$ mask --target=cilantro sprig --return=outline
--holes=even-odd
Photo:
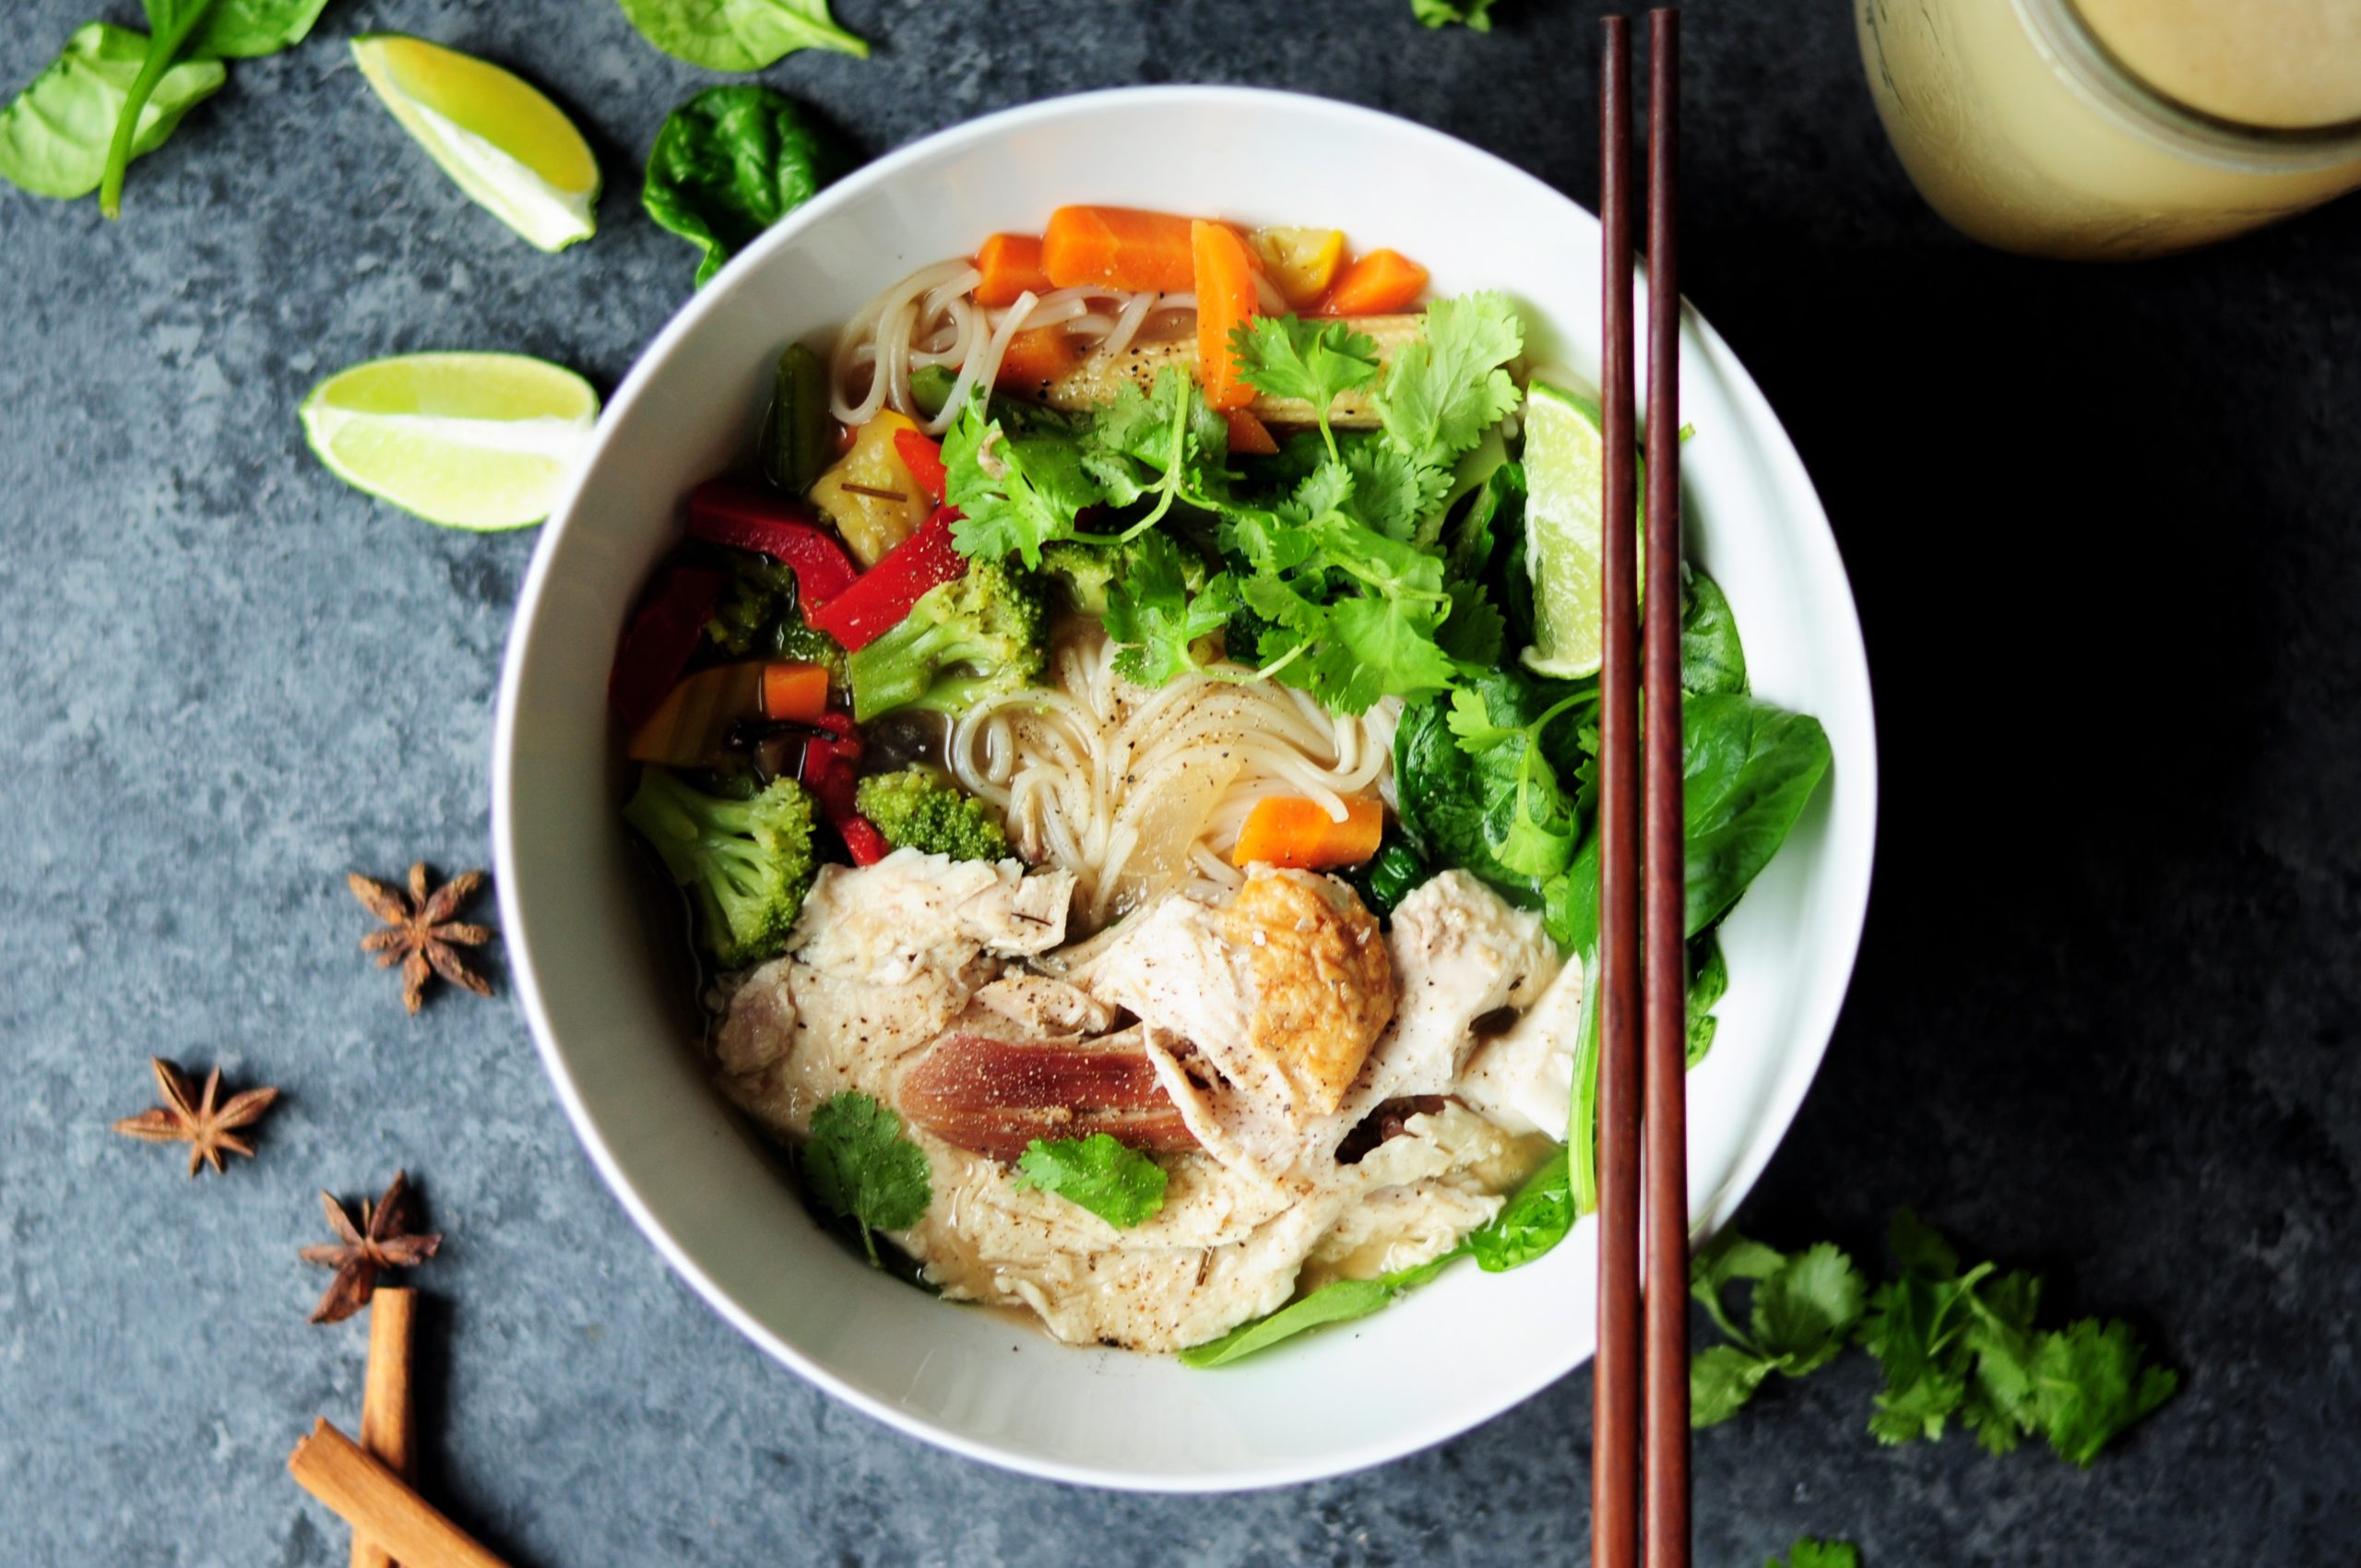
[[[1338,447],[1330,425],[1331,408],[1337,397],[1371,384],[1380,374],[1376,341],[1343,321],[1309,322],[1291,316],[1255,316],[1231,333],[1231,345],[1242,380],[1273,397],[1301,399],[1312,407],[1322,439],[1332,460],[1338,457]]]
[[[1700,1351],[1691,1366],[1693,1420],[1703,1428],[1727,1420],[1747,1403],[1773,1371],[1799,1377],[1828,1363],[1849,1333],[1880,1362],[1884,1378],[1869,1427],[1886,1444],[1940,1439],[1954,1419],[1967,1426],[1990,1453],[2008,1454],[2028,1436],[2043,1437],[2062,1458],[2086,1468],[2109,1442],[2166,1401],[2178,1387],[2177,1372],[2152,1362],[2134,1331],[2120,1320],[2081,1319],[2053,1332],[2035,1327],[2042,1282],[2038,1276],[1986,1262],[1965,1269],[1951,1243],[1905,1207],[1892,1220],[1889,1239],[1900,1273],[1864,1300],[1861,1277],[1846,1254],[1826,1242],[1789,1255],[1732,1233],[1692,1263],[1691,1288],[1728,1341]],[[1755,1282],[1749,1330],[1739,1330],[1726,1307],[1725,1291],[1741,1280]]]
[[[1103,1132],[1080,1139],[1032,1140],[1018,1160],[1014,1185],[1055,1194],[1086,1209],[1119,1229],[1133,1229],[1154,1218],[1162,1208],[1169,1175],[1155,1160]]]
[[[1797,1540],[1784,1562],[1775,1556],[1766,1560],[1765,1568],[1859,1568],[1860,1559],[1858,1550],[1852,1543],[1803,1538]]]
[[[872,1096],[854,1090],[835,1094],[814,1111],[802,1151],[802,1173],[807,1196],[823,1209],[855,1225],[872,1265],[881,1264],[872,1232],[908,1229],[921,1220],[932,1198],[925,1152],[902,1135],[900,1117]]]

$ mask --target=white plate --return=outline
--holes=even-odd
[[[1345,229],[1359,247],[1396,246],[1431,267],[1438,292],[1503,288],[1526,308],[1534,357],[1597,374],[1598,233],[1594,218],[1525,172],[1441,134],[1377,113],[1311,98],[1234,88],[1179,87],[1098,92],[1003,113],[920,140],[845,179],[766,234],[667,326],[611,401],[577,487],[542,533],[508,647],[494,746],[494,835],[505,938],[518,989],[552,1082],[590,1156],[644,1233],[713,1307],[789,1368],[883,1420],[963,1455],[1046,1477],[1115,1487],[1208,1491],[1308,1480],[1388,1460],[1451,1437],[1549,1384],[1592,1353],[1594,1245],[1588,1223],[1542,1264],[1498,1277],[1464,1265],[1377,1316],[1216,1372],[1123,1352],[1062,1348],[1003,1314],[945,1304],[867,1268],[814,1227],[756,1137],[707,1085],[673,980],[658,958],[616,807],[604,688],[619,630],[649,569],[676,540],[681,495],[744,451],[780,345],[799,338],[818,346],[883,283],[1003,230],[1035,232],[1057,205],[1090,201]],[[1684,330],[1682,475],[1696,553],[1729,592],[1761,695],[1820,718],[1834,745],[1834,768],[1781,856],[1751,889],[1725,931],[1731,982],[1713,1054],[1691,1081],[1691,1193],[1702,1228],[1725,1220],[1772,1156],[1819,1063],[1854,964],[1869,881],[1876,779],[1869,692],[1855,608],[1823,513],[1787,437],[1727,347],[1692,313]]]

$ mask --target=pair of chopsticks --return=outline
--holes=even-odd
[[[1676,268],[1679,11],[1667,6],[1649,11],[1648,197],[1649,332],[1643,594],[1638,589],[1633,531],[1620,525],[1635,509],[1630,53],[1626,18],[1606,18],[1602,101],[1604,329],[1603,654],[1600,719],[1599,1174],[1598,1346],[1595,1373],[1593,1568],[1688,1568],[1691,1557],[1685,1136],[1685,887],[1679,636],[1681,550],[1678,466],[1679,310]]]

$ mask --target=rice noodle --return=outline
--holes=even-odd
[[[947,745],[947,764],[962,787],[1001,809],[1019,853],[1076,873],[1076,930],[1097,930],[1172,886],[1207,896],[1238,886],[1243,878],[1227,858],[1254,802],[1272,794],[1305,795],[1342,820],[1346,797],[1390,788],[1392,743],[1400,705],[1389,700],[1363,716],[1331,715],[1311,695],[1268,681],[1246,682],[1192,673],[1154,690],[1134,685],[1114,671],[1115,646],[1095,622],[1074,617],[1062,628],[1049,686],[991,697],[956,720]]]

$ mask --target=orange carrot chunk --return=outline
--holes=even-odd
[[[765,718],[772,720],[791,719],[808,723],[816,720],[826,709],[829,692],[829,673],[824,666],[791,662],[767,663],[763,669],[762,702]]]
[[[1228,449],[1232,454],[1251,456],[1269,456],[1277,454],[1278,446],[1270,430],[1249,408],[1227,410],[1225,416],[1228,428]]]
[[[1126,208],[1071,206],[1054,211],[1044,232],[1040,255],[1042,267],[1052,285],[1059,288],[1095,285],[1132,291],[1183,291],[1191,289],[1193,272],[1191,220],[1178,216]]]
[[[1001,362],[995,383],[999,389],[1026,398],[1039,398],[1049,386],[1074,368],[1082,357],[1074,340],[1061,326],[1020,330],[1011,339]]]
[[[1347,816],[1341,823],[1332,817],[1323,804],[1307,798],[1274,796],[1257,801],[1242,827],[1231,860],[1240,867],[1257,862],[1295,869],[1321,869],[1361,863],[1373,856],[1379,848],[1384,821],[1382,802],[1371,797],[1355,797],[1347,799]]]
[[[1362,315],[1396,314],[1409,309],[1426,289],[1430,277],[1428,270],[1392,249],[1378,249],[1359,257],[1345,268],[1316,312],[1323,315]]]
[[[1253,400],[1255,389],[1238,375],[1230,334],[1254,315],[1257,302],[1253,267],[1247,246],[1232,227],[1197,220],[1192,231],[1197,306],[1199,375],[1208,408],[1222,411],[1242,409]]]
[[[989,237],[979,249],[974,261],[983,277],[972,292],[977,304],[996,308],[1007,306],[1027,291],[1042,295],[1053,286],[1042,267],[1043,240],[1038,236],[998,232]]]

